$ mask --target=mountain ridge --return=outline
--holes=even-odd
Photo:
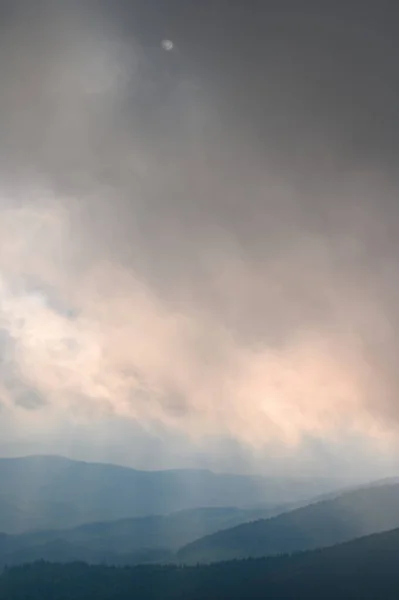
[[[366,535],[389,530],[399,526],[399,483],[391,483],[358,488],[338,495],[332,498],[316,501],[295,509],[272,517],[238,525],[206,536],[189,544],[178,551],[177,558],[183,562],[208,562],[274,555],[308,550],[333,545]]]
[[[397,568],[397,558],[399,551],[399,528],[387,532],[364,537],[328,548],[272,558],[252,559],[197,566],[147,565],[120,568],[103,565],[90,566],[81,562],[62,564],[42,561],[27,565],[5,569],[0,576],[0,600],[38,600],[42,598],[53,598],[81,600],[129,600],[133,597],[150,600],[240,600],[244,597],[250,600],[320,600],[374,600],[378,599],[391,600],[399,597],[399,572]]]
[[[304,501],[317,494],[333,488],[333,482],[298,480],[247,475],[221,474],[202,469],[176,469],[161,471],[145,471],[117,465],[72,460],[64,457],[39,455],[26,457],[0,458],[0,479],[2,486],[0,493],[0,530],[10,534],[36,530],[69,528],[85,523],[142,517],[150,515],[163,515],[204,506],[213,507],[225,507],[233,502],[235,506],[243,508],[258,504],[266,508],[295,501]]]

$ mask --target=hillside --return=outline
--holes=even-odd
[[[152,516],[86,524],[70,529],[29,532],[17,535],[0,534],[0,565],[10,565],[42,559],[51,559],[63,562],[74,560],[83,560],[90,563],[131,564],[168,560],[173,560],[173,554],[179,547],[203,536],[234,525],[278,513],[284,508],[258,509],[250,510],[226,507],[219,508],[205,508],[182,511],[165,516]]]
[[[375,484],[336,496],[328,495],[299,510],[289,505],[260,509],[243,509],[231,507],[213,507],[185,510],[170,514],[90,523],[67,529],[57,529],[24,533],[17,535],[0,534],[0,565],[16,565],[41,559],[65,562],[80,560],[93,564],[131,565],[140,563],[167,562],[206,562],[251,556],[264,556],[331,545],[341,541],[358,537],[361,533],[386,529],[398,523],[397,513],[399,484]]]
[[[267,556],[300,551],[329,546],[362,536],[399,527],[399,483],[393,483],[388,485],[374,485],[345,493],[336,498],[323,500],[295,510],[284,513],[272,518],[244,524],[218,532],[188,544],[179,551],[177,555],[180,561],[189,563],[218,561],[251,557]]]
[[[114,465],[80,462],[57,457],[44,456],[9,459],[0,459],[0,531],[8,533],[19,533],[30,530],[67,528],[90,522],[113,520],[151,515],[163,515],[178,511],[202,507],[223,507],[232,505],[242,507],[253,504],[259,504],[266,508],[288,502],[300,501],[333,488],[335,484],[322,481],[311,482],[303,480],[223,474],[218,474],[205,470],[140,471]]]
[[[255,600],[336,600],[393,600],[399,598],[399,572],[397,568],[397,558],[399,551],[399,529],[386,533],[375,535],[330,548],[289,556],[220,563],[208,566],[185,567],[163,566],[145,566],[122,568],[90,566],[80,563],[65,565],[41,563],[7,569],[0,577],[0,600],[41,600],[46,597],[61,600],[129,600],[136,598],[143,600]]]

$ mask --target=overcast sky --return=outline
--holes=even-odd
[[[0,0],[0,454],[60,453],[81,458],[108,460],[143,468],[206,466],[220,470],[276,472],[333,472],[368,477],[398,472],[399,400],[399,173],[399,9],[393,1],[143,0]]]

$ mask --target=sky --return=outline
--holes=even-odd
[[[354,478],[383,476],[399,472],[399,314],[399,186],[397,169],[399,150],[398,8],[395,1],[347,1],[123,0],[0,0],[0,454],[57,453],[77,458],[112,461],[141,468],[202,467],[241,472],[335,474]]]

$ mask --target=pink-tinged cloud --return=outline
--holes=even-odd
[[[130,41],[91,10],[49,2],[25,19],[17,12],[3,26],[5,35],[0,39],[1,96],[0,101],[0,175],[0,321],[5,358],[0,369],[1,402],[19,413],[30,410],[33,417],[69,413],[88,423],[112,414],[148,426],[153,422],[196,439],[206,436],[228,436],[257,448],[275,441],[294,446],[310,435],[332,439],[350,433],[363,433],[382,443],[397,431],[397,284],[395,278],[398,244],[397,183],[390,169],[346,158],[345,131],[320,127],[307,112],[282,135],[284,151],[277,151],[267,135],[262,144],[236,113],[217,109],[222,94],[216,80],[177,62],[184,53],[184,43],[175,54],[162,52],[159,41],[150,47]],[[277,116],[295,116],[300,107],[291,107],[298,81],[288,77],[286,61],[277,56],[270,63],[265,112],[271,133]]]

